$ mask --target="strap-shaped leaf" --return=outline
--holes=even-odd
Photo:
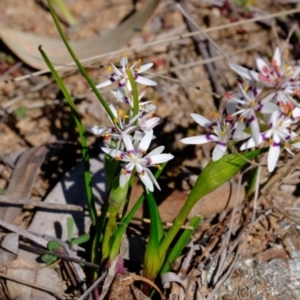
[[[229,180],[247,163],[251,160],[268,150],[268,148],[259,149],[240,154],[231,154],[224,156],[218,161],[211,161],[205,168],[198,177],[194,187],[190,193],[187,200],[185,204],[178,215],[174,221],[172,226],[166,235],[161,244],[160,249],[160,254],[162,255],[167,252],[168,249],[181,227],[185,222],[186,219],[192,209],[199,200]]]
[[[223,157],[217,161],[211,161],[204,169],[199,176],[188,198],[188,202],[190,202],[194,204],[204,196],[211,192],[229,180],[247,163],[262,153],[267,151],[269,148],[264,148],[240,154],[230,154]]]
[[[154,280],[159,271],[161,262],[159,250],[159,243],[162,237],[163,233],[162,224],[158,210],[158,208],[152,193],[150,192],[146,194],[149,209],[151,222],[150,225],[150,230],[149,239],[147,244],[145,253],[144,260],[143,276],[151,280]]]

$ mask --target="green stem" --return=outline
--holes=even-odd
[[[108,201],[106,198],[101,208],[101,216],[98,218],[97,222],[97,226],[98,242],[102,244],[103,240],[104,230],[107,218],[107,214],[109,207]],[[98,233],[99,231],[99,235]]]
[[[171,250],[166,260],[165,261],[160,273],[163,274],[169,271],[170,270],[172,265],[175,261],[180,255],[183,250],[186,246],[192,235],[195,231],[201,222],[202,218],[199,216],[194,216],[188,225],[192,227],[193,229],[191,230],[186,228],[178,240],[176,244]]]
[[[123,236],[127,227],[139,208],[142,203],[143,203],[144,199],[144,194],[142,194],[134,205],[130,211],[127,216],[120,221],[120,225],[116,233],[115,232],[115,237],[112,245],[109,257],[110,261],[111,261],[118,255],[120,248]]]
[[[264,148],[240,154],[230,154],[223,157],[217,161],[211,161],[204,169],[199,176],[193,188],[188,197],[186,202],[174,221],[172,226],[167,233],[160,246],[160,254],[162,258],[167,252],[172,242],[175,238],[181,227],[185,222],[192,209],[199,200],[203,197],[217,188],[229,180],[250,160],[267,151],[267,148]]]
[[[174,221],[172,226],[167,233],[162,242],[160,246],[160,254],[163,258],[164,257],[166,253],[172,242],[183,225],[184,225],[185,221],[193,207],[194,207],[195,203],[194,199],[191,196],[190,198],[191,192],[185,204],[179,213]],[[197,198],[197,202],[198,200],[200,198]]]
[[[134,79],[131,71],[130,68],[127,68],[126,72],[132,89],[133,103],[133,117],[135,117],[139,112],[139,105],[138,92],[136,83]],[[137,121],[136,119],[135,124],[137,124],[138,120]]]
[[[112,243],[112,241],[116,227],[116,218],[118,211],[118,209],[113,209],[109,212],[109,216],[108,221],[106,225],[105,232],[102,244],[102,262],[109,257],[110,248]]]
[[[115,238],[116,227],[116,218],[118,213],[126,198],[128,192],[129,180],[123,188],[119,184],[119,177],[114,179],[112,188],[109,195],[108,202],[108,208],[109,216],[108,221],[105,227],[105,231],[102,243],[102,262],[109,257],[110,249],[113,242]]]
[[[145,194],[142,194],[134,205],[131,209],[127,216],[123,217],[120,222],[120,225],[115,234],[114,240],[111,248],[110,257],[110,261],[111,261],[118,255],[122,240],[123,237],[127,227],[139,208],[142,203],[143,203],[145,196]],[[158,178],[165,167],[167,163],[162,163],[161,168],[156,171],[154,175],[156,179]]]
[[[135,170],[133,170],[133,174],[130,179],[129,184],[128,193],[125,201],[124,206],[122,210],[122,216],[125,216],[127,214],[128,206],[130,201],[131,195],[132,192],[135,179],[134,173],[135,175]]]
[[[62,80],[58,74],[44,51],[43,52],[42,46],[39,46],[39,50],[41,54],[52,74],[59,86],[61,90],[71,109],[73,117],[75,121],[79,133],[82,150],[82,154],[84,167],[84,174],[85,184],[87,196],[87,200],[92,223],[95,227],[97,221],[97,217],[95,203],[93,198],[92,185],[92,178],[90,170],[89,159],[89,154],[87,140],[85,130],[78,113],[75,105],[69,93]]]
[[[63,1],[64,0],[54,0],[64,16],[69,24],[72,26],[74,26],[76,23],[77,22],[74,16],[73,16],[68,8]]]
[[[67,49],[78,67],[81,73],[85,78],[89,84],[95,94],[108,114],[111,120],[114,120],[114,116],[109,106],[99,91],[96,87],[93,81],[88,74],[80,62],[70,45],[61,27],[52,5],[51,0],[48,0],[49,9],[55,24],[64,43]]]
[[[150,213],[150,232],[148,241],[144,257],[143,276],[153,281],[158,273],[161,267],[160,250],[159,243],[161,239],[163,234],[161,221],[156,202],[151,192],[146,194],[147,200]]]
[[[97,223],[96,231],[93,235],[92,234],[93,238],[91,249],[91,262],[95,264],[98,264],[99,262],[99,236],[101,233],[102,232],[98,230],[99,223]],[[96,270],[91,270],[92,272],[92,278],[94,282],[97,279],[98,275],[98,271]]]

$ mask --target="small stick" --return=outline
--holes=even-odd
[[[24,229],[22,229],[17,226],[6,222],[0,219],[0,226],[12,232],[14,232],[40,245],[46,248],[47,248],[48,241],[41,237],[39,237],[35,235]]]
[[[197,24],[183,8],[179,3],[176,6],[178,9],[184,16],[204,37],[212,43],[215,47],[224,57],[227,61],[231,61],[230,60],[226,53],[216,44],[212,38],[210,38],[208,34]]]
[[[92,268],[100,270],[100,266],[84,260],[74,258],[67,255],[61,254],[62,253],[53,252],[43,249],[31,246],[22,243],[19,245],[21,249],[32,252],[38,254],[42,255],[45,254],[49,254],[55,256],[60,259],[63,260],[72,262]]]

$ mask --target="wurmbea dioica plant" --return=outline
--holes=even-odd
[[[279,157],[281,148],[285,148],[292,155],[291,147],[300,148],[299,135],[292,130],[292,126],[298,122],[300,115],[299,105],[296,99],[300,91],[300,82],[298,76],[300,71],[300,67],[293,67],[288,64],[284,64],[281,55],[279,48],[276,48],[274,55],[271,62],[267,62],[259,57],[256,61],[258,72],[230,63],[229,66],[245,80],[247,84],[238,83],[238,93],[235,94],[230,92],[226,93],[225,97],[228,102],[227,116],[223,121],[223,127],[217,119],[210,121],[200,115],[192,114],[192,118],[200,125],[211,130],[215,133],[200,136],[184,138],[182,142],[188,144],[201,144],[213,141],[217,142],[211,158],[215,161],[219,159],[226,153],[229,142],[233,143],[242,140],[247,140],[241,145],[240,150],[252,148],[264,142],[269,146],[268,161],[268,169],[270,173],[275,169],[277,161]],[[250,127],[250,133],[246,131],[247,127]]]
[[[238,83],[237,92],[227,92],[224,97],[228,103],[227,113],[222,118],[214,112],[212,121],[193,112],[192,119],[208,131],[202,135],[183,138],[182,142],[188,144],[202,144],[210,142],[215,143],[211,161],[201,172],[183,207],[179,212],[170,229],[164,230],[155,199],[152,193],[155,188],[160,189],[157,179],[161,173],[165,164],[173,158],[173,154],[165,153],[163,144],[149,152],[154,135],[155,126],[159,123],[159,118],[154,116],[156,106],[150,101],[141,101],[146,91],[138,92],[137,83],[148,86],[155,86],[156,82],[140,75],[152,67],[151,63],[140,65],[140,60],[129,67],[128,57],[123,56],[119,67],[111,63],[110,68],[113,72],[107,80],[95,86],[72,50],[61,28],[50,1],[48,1],[50,10],[61,37],[78,67],[106,111],[111,125],[107,127],[91,126],[85,128],[89,131],[103,137],[105,145],[101,149],[106,154],[105,168],[108,191],[108,196],[101,210],[101,217],[97,216],[91,190],[91,179],[89,174],[87,143],[84,130],[75,106],[65,86],[41,47],[41,53],[71,107],[80,135],[85,166],[85,179],[89,208],[93,224],[96,230],[92,245],[92,262],[104,264],[122,256],[120,249],[128,224],[146,197],[150,214],[150,232],[144,258],[143,275],[151,280],[171,269],[173,263],[187,244],[191,236],[201,221],[201,217],[196,215],[187,222],[191,229],[180,230],[194,206],[201,198],[232,178],[246,163],[263,153],[269,151],[267,165],[270,172],[274,170],[282,148],[293,154],[291,148],[300,148],[300,138],[293,128],[298,122],[300,111],[297,99],[299,92],[299,68],[283,63],[279,48],[276,48],[273,58],[270,63],[262,59],[257,59],[257,71],[250,70],[229,62],[230,67],[242,77],[244,83]],[[122,102],[127,108],[118,111],[104,99],[98,90],[115,82],[119,85],[112,92],[118,102]],[[129,212],[127,206],[136,173],[144,187],[144,192]],[[242,143],[240,147],[241,152],[228,154],[237,142]],[[250,151],[243,151],[263,144],[266,147]],[[123,206],[123,215],[117,223],[117,214]]]

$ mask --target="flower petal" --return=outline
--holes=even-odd
[[[152,129],[159,124],[160,120],[160,118],[158,117],[153,117],[149,119],[145,118],[139,119],[139,125],[140,127],[143,131],[147,131]]]
[[[280,119],[280,112],[277,110],[273,112],[270,117],[269,122],[268,122],[270,127],[274,128],[277,125],[278,121],[279,117]]]
[[[294,79],[299,75],[300,71],[300,67],[294,67],[294,73],[292,77]]]
[[[273,143],[270,147],[268,155],[268,171],[272,173],[275,168],[276,164],[280,154],[280,144],[276,143],[273,142]]]
[[[156,148],[147,154],[145,157],[149,157],[159,154],[161,154],[165,148],[164,146],[160,146]]]
[[[269,102],[266,100],[266,102],[264,102],[265,99],[263,99],[261,103],[261,108],[260,106],[259,112],[265,114],[270,114],[279,109],[277,105],[273,103]]]
[[[142,139],[139,145],[138,150],[140,152],[146,152],[148,149],[152,140],[153,132],[152,130],[148,131],[147,131],[145,135]]]
[[[95,87],[98,89],[102,88],[109,85],[113,83],[113,81],[112,81],[109,79],[101,83],[96,85]]]
[[[160,187],[158,183],[152,173],[148,168],[145,168],[145,171],[151,180],[157,188],[159,191],[160,189]]]
[[[144,168],[145,172],[147,173],[151,180],[157,188],[159,190],[161,190],[159,185],[152,173],[148,168]]]
[[[244,134],[245,132],[244,131],[246,126],[245,123],[246,122],[238,122],[238,124],[234,132],[233,137],[234,140],[240,140],[240,136],[241,137],[243,136],[244,138]]]
[[[194,144],[192,145],[200,144],[204,144],[213,141],[217,141],[220,139],[216,136],[211,134],[208,134],[204,135],[196,136],[192,137],[189,137],[181,139],[181,142],[185,144]]]
[[[244,101],[247,100],[245,101],[250,102],[254,100],[252,99],[251,99],[249,95],[245,90],[242,84],[238,84],[238,86],[239,90],[242,95],[244,99]]]
[[[292,147],[298,148],[299,150],[300,146],[300,142],[298,142],[293,144],[292,143]]]
[[[276,47],[275,51],[274,52],[272,64],[274,61],[278,67],[280,67],[282,63],[281,60],[281,53],[279,47]]]
[[[106,133],[110,133],[111,131],[111,129],[107,127],[100,127],[96,125],[92,126],[85,126],[86,131],[87,131],[95,135],[100,136],[104,135]]]
[[[169,154],[163,153],[165,154],[160,154],[149,156],[144,157],[150,159],[150,165],[155,165],[166,162],[174,158],[175,157],[171,154]]]
[[[120,134],[122,135],[122,139],[124,143],[125,147],[128,153],[129,152],[134,152],[135,150],[132,143],[131,138],[127,133],[123,132]]]
[[[110,91],[114,96],[118,102],[126,102],[125,99],[125,92],[124,88],[120,87],[116,90],[118,91]],[[129,101],[127,97],[127,101],[130,102],[130,99]]]
[[[117,118],[118,117],[118,113],[115,107],[111,104],[110,103],[109,107],[111,110],[115,118]]]
[[[229,67],[235,72],[243,78],[249,80],[250,80],[253,78],[251,77],[248,69],[240,66],[236,64],[230,62],[229,64],[228,62]]]
[[[251,76],[251,79],[256,80],[254,81],[260,82],[259,73],[255,71],[251,70],[249,72]]]
[[[191,116],[195,122],[199,124],[199,125],[203,127],[207,128],[214,122],[212,122],[204,117],[198,114],[192,113]]]
[[[111,67],[112,67],[115,73],[119,78],[123,76],[123,73],[112,63],[111,62]],[[121,64],[122,66],[122,63]],[[124,69],[125,71],[125,68]]]
[[[153,182],[152,182],[151,178],[146,170],[146,168],[142,168],[140,164],[137,164],[136,168],[138,175],[140,179],[149,191],[153,192],[154,190]],[[151,172],[150,170],[149,172]]]
[[[254,142],[256,147],[259,143],[260,130],[258,121],[255,115],[252,115],[249,120],[250,124],[251,131]]]
[[[255,147],[256,145],[255,141],[254,141],[253,137],[251,138],[247,141],[241,145],[240,150],[244,150]],[[258,142],[257,145],[263,142],[264,140],[263,136],[265,133],[264,134],[260,134],[258,138]]]
[[[152,67],[153,65],[153,63],[146,63],[148,64],[141,65],[138,70],[137,73],[141,73],[146,71]]]
[[[261,74],[262,73],[264,75],[269,75],[270,73],[270,68],[268,64],[262,59],[261,58],[257,58],[256,60],[256,64],[257,68]]]
[[[107,147],[103,147],[101,148],[103,152],[109,155],[114,158],[118,157],[119,158],[122,160],[123,157],[126,156],[122,151],[112,148]]]
[[[227,145],[226,143],[218,142],[215,147],[212,154],[212,160],[215,161],[219,160],[225,153],[227,149]]]
[[[132,174],[132,170],[125,168],[128,166],[124,166],[126,167],[123,167],[120,173],[119,182],[120,186],[123,187],[124,187],[130,178]]]
[[[295,107],[292,112],[293,119],[294,118],[299,118],[300,116],[300,108],[296,107]]]
[[[126,67],[128,63],[128,57],[125,55],[124,54],[120,61],[120,66],[121,64],[122,70],[124,70],[125,72],[126,68]]]
[[[148,86],[156,86],[157,84],[156,82],[150,79],[140,76],[135,75],[137,76],[135,76],[135,81],[138,83]]]
[[[145,135],[146,134],[142,131],[138,131],[138,130],[134,132],[133,140],[136,141],[141,141],[142,139]]]

